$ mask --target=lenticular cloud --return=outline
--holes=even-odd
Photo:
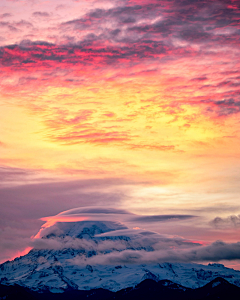
[[[228,244],[221,241],[217,241],[210,245],[206,245],[176,236],[161,234],[138,227],[131,227],[135,221],[150,222],[174,222],[195,217],[190,215],[172,215],[142,216],[134,214],[125,210],[109,208],[95,207],[81,207],[62,212],[55,216],[48,217],[42,219],[46,222],[30,244],[35,250],[44,249],[62,251],[65,249],[71,249],[77,252],[75,256],[68,259],[71,264],[82,265],[116,264],[120,263],[129,264],[154,263],[165,262],[184,262],[215,261],[239,259],[240,247],[240,243]]]
[[[162,222],[175,221],[187,218],[193,218],[194,216],[185,215],[141,216],[131,213],[125,210],[96,207],[85,207],[83,208],[78,208],[65,211],[55,216],[48,217],[41,220],[47,221],[32,241],[31,246],[36,249],[46,249],[61,250],[69,248],[80,251],[78,255],[71,259],[72,263],[77,264],[109,264],[122,262],[129,263],[153,262],[159,260],[167,259],[176,260],[182,260],[175,256],[176,250],[180,250],[199,247],[199,243],[193,242],[179,237],[175,237],[146,230],[139,227],[133,227],[135,221],[138,221],[137,225],[143,222],[150,222],[150,220]]]

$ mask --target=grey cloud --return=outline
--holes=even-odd
[[[183,40],[192,42],[205,43],[209,40],[212,39],[210,40],[214,39],[214,36],[211,34],[205,31],[200,27],[200,29],[198,25],[194,25],[196,26],[183,26],[183,27],[178,33],[177,31],[176,37],[177,37]]]
[[[137,5],[128,5],[116,7],[109,9],[99,9],[93,10],[81,18],[69,21],[62,24],[62,26],[72,26],[75,30],[86,29],[91,30],[92,27],[95,31],[96,25],[102,31],[101,38],[108,36],[111,32],[106,24],[111,22],[111,27],[117,29],[124,34],[119,40],[118,34],[111,37],[114,41],[135,40],[137,35],[132,33],[138,31],[138,40],[142,38],[151,40],[160,39],[166,44],[172,44],[172,38],[180,39],[189,42],[209,44],[223,43],[225,41],[236,41],[237,27],[235,31],[226,35],[220,33],[216,34],[213,30],[229,26],[233,29],[236,24],[235,20],[239,17],[239,13],[235,10],[228,7],[227,3],[213,2],[208,3],[199,1],[173,1],[169,1],[169,6],[161,2],[157,3]],[[157,17],[160,17],[160,20],[154,21]],[[211,19],[211,26],[208,25]]]
[[[164,221],[185,220],[197,217],[193,215],[152,215],[150,216],[139,216],[134,219],[135,221],[139,221],[144,223],[151,222],[160,222]]]
[[[87,264],[92,264],[90,265],[99,264],[119,264],[123,263],[124,264],[129,264],[140,263],[144,260],[142,260],[143,256],[142,254],[146,252],[141,251],[127,250],[119,252],[114,252],[107,254],[101,254],[97,256],[94,256],[88,259],[82,256],[76,257],[73,259],[68,261],[74,264],[80,264],[78,265]]]
[[[10,17],[13,15],[9,13],[2,13],[4,14],[0,14],[0,18],[5,18]]]
[[[126,240],[111,240],[109,239],[96,241],[92,240],[82,239],[75,239],[71,237],[66,237],[62,238],[55,238],[57,239],[52,238],[46,239],[35,239],[28,243],[29,246],[34,247],[34,249],[50,249],[59,250],[68,248],[80,251],[86,253],[89,251],[94,251],[96,256],[102,253],[107,253],[111,251],[123,251],[128,248],[137,247],[142,247],[141,243],[136,241],[130,242]]]
[[[31,23],[24,20],[22,20],[18,22],[10,22],[4,21],[0,21],[0,26],[3,27],[4,27],[9,30],[14,32],[18,32],[23,29],[21,28],[24,27],[29,28],[34,26]],[[1,16],[0,18],[1,20]],[[1,49],[0,51],[1,53]]]
[[[232,215],[225,218],[217,217],[210,222],[211,225],[217,228],[223,228],[240,227],[240,215]]]
[[[118,24],[122,22],[122,23],[126,24],[128,23],[132,24],[138,19],[146,17],[150,18],[154,16],[152,6],[147,5],[143,6],[139,5],[135,5],[131,6],[122,6],[116,7],[109,9],[97,9],[92,11],[81,18],[62,23],[62,25],[72,25],[76,28],[82,27],[83,28],[92,26],[98,24],[103,24],[107,21],[111,21]],[[156,6],[155,8],[155,14],[156,12]]]
[[[33,16],[38,17],[49,17],[50,16],[48,12],[42,12],[39,11],[32,13]]]
[[[235,100],[231,98],[232,99],[225,99],[220,101],[216,101],[215,104],[219,106],[227,106],[240,107],[240,101],[235,101]]]
[[[114,221],[118,220],[121,222],[129,222],[129,224],[141,224],[161,222],[172,222],[192,219],[197,217],[196,215],[176,214],[166,215],[140,215],[134,214],[126,210],[119,209],[113,208],[105,208],[97,206],[90,207],[83,207],[71,209],[63,212],[54,217],[69,217],[73,216],[78,217],[87,217],[91,220],[105,221],[107,220]]]
[[[60,4],[62,5],[57,5],[55,9],[58,10],[62,10],[66,8],[68,6],[64,5]]]
[[[216,116],[216,115],[220,117],[226,117],[230,115],[237,114],[240,112],[240,99],[238,91],[239,90],[233,91],[230,90],[229,92],[225,92],[225,94],[229,93],[230,95],[234,97],[228,98],[226,98],[222,100],[202,100],[194,102],[194,100],[187,103],[191,105],[192,105],[196,104],[205,106],[205,113],[211,116],[211,115]],[[226,85],[230,82],[225,82]],[[216,87],[212,86],[212,87],[217,88],[219,87]]]
[[[127,264],[159,263],[168,262],[195,262],[212,261],[216,262],[224,260],[233,260],[240,259],[240,242],[229,244],[225,243],[221,241],[217,241],[206,247],[198,246],[191,249],[182,249],[178,248],[174,250],[170,249],[164,249],[153,251],[137,250],[133,250],[129,249],[119,252],[114,251],[110,253],[104,254],[100,254],[86,259],[86,258],[79,256],[74,258],[72,261],[75,264],[114,264],[118,263]]]
[[[94,206],[95,207],[83,207],[72,209],[69,210],[61,213],[58,215],[66,215],[87,213],[88,214],[125,214],[130,214],[128,211],[120,209],[110,208],[106,208]]]
[[[208,78],[205,76],[200,76],[202,77],[197,77],[190,80],[193,81],[201,81],[199,82],[207,80]]]
[[[188,257],[195,261],[203,260],[204,261],[212,261],[231,260],[240,259],[240,242],[234,243],[226,243],[222,241],[217,241],[208,246],[202,247],[200,249],[194,250],[187,254],[187,258]]]
[[[11,182],[18,182],[22,181],[23,182],[29,176],[33,176],[35,173],[35,171],[31,170],[32,171],[25,169],[11,167],[3,166],[0,165],[0,179],[1,183],[0,186],[4,186],[4,184]],[[5,144],[0,142],[0,146],[4,146]]]
[[[164,45],[164,43],[160,41],[147,40],[143,39],[138,42],[119,47],[111,46],[112,45],[107,46],[103,44],[96,48],[97,47],[93,44],[98,41],[98,37],[94,35],[88,35],[85,39],[78,43],[73,45],[64,45],[60,46],[40,41],[32,42],[27,40],[22,42],[18,45],[12,45],[0,48],[0,62],[6,66],[23,66],[41,65],[45,62],[50,63],[57,62],[66,66],[70,67],[74,64],[83,65],[88,64],[92,64],[98,56],[103,58],[102,64],[98,66],[96,64],[96,68],[102,68],[105,64],[111,65],[120,63],[123,60],[129,59],[126,63],[131,64],[133,63],[132,59],[136,60],[141,59],[147,59],[152,58],[156,55],[162,54],[167,55],[170,50],[175,50],[168,46]],[[41,47],[41,45],[49,46],[48,52]],[[80,55],[79,53],[88,53],[87,57]],[[24,57],[20,54],[23,52],[26,53]],[[12,50],[10,55],[8,49]],[[5,26],[10,26],[6,22]]]
[[[62,63],[65,69],[71,70],[71,66],[91,64],[96,68],[117,64],[123,66],[136,64],[145,59],[154,59],[161,54],[161,63],[181,57],[196,55],[198,51],[201,55],[211,50],[211,46],[216,47],[218,42],[220,46],[227,45],[232,48],[236,47],[237,33],[230,30],[228,34],[215,33],[214,29],[223,26],[220,20],[228,20],[234,29],[237,12],[233,9],[227,8],[226,2],[216,4],[197,1],[168,1],[168,6],[160,1],[160,3],[136,5],[127,4],[109,9],[94,9],[82,17],[61,24],[59,29],[63,35],[66,45],[45,44],[49,46],[48,52],[40,47],[41,42],[15,44],[10,55],[8,50],[11,46],[0,49],[0,59],[3,65],[30,68],[34,66],[57,68]],[[225,116],[238,112],[237,104],[231,108],[222,106],[218,114]],[[205,45],[197,50],[190,47],[180,46],[182,43],[173,43],[177,40],[186,41],[189,45],[197,43]],[[75,30],[82,30],[88,32],[80,40],[76,40]],[[74,83],[79,84],[78,78],[71,78],[70,73],[68,77],[63,80]],[[228,86],[236,89],[240,84],[233,82]],[[101,65],[94,63],[97,56],[101,57]],[[35,15],[43,16],[46,12],[34,12]],[[215,111],[212,107],[208,107],[208,112]],[[10,30],[18,30],[13,25]],[[210,19],[212,27],[207,26]],[[205,76],[199,76],[201,80]],[[232,91],[228,94],[233,96]]]
[[[11,23],[10,22],[2,21],[0,22],[0,26],[4,27],[9,26],[10,26]]]
[[[13,24],[17,25],[15,26],[24,27],[22,26],[27,27],[30,28],[28,27],[33,27],[32,23],[29,22],[24,20],[22,20]]]
[[[230,99],[226,99],[218,101],[212,102],[213,105],[218,108],[218,112],[216,113],[220,116],[223,116],[235,114],[240,112],[240,100],[235,99],[231,98]],[[210,110],[211,112],[211,107]],[[239,99],[239,96],[238,97]]]

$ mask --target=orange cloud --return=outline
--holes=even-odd
[[[43,230],[52,226],[58,222],[74,222],[83,221],[88,219],[88,217],[74,216],[75,215],[71,216],[58,215],[54,216],[41,218],[41,220],[46,222],[47,223],[43,224],[39,232],[33,237],[36,238],[41,238],[41,234]]]

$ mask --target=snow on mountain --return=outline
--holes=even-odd
[[[161,247],[170,242],[163,236],[159,236],[154,233],[142,230],[131,230],[120,223],[108,221],[83,221],[81,222],[58,223],[44,230],[42,237],[33,241],[34,248],[26,255],[4,263],[0,265],[0,282],[8,284],[18,284],[39,291],[49,290],[53,292],[61,292],[65,290],[74,289],[87,290],[95,288],[102,288],[116,291],[127,287],[136,285],[145,279],[152,279],[156,281],[167,279],[184,286],[194,288],[202,286],[217,277],[225,278],[231,283],[240,286],[240,272],[227,268],[220,264],[215,264],[203,265],[191,263],[157,263],[139,264],[137,258],[142,253],[152,253],[161,238]],[[119,256],[121,253],[121,258],[118,262]],[[176,243],[181,244],[179,240]],[[107,264],[105,259],[107,257]]]
[[[41,237],[43,238],[62,237],[67,236],[82,239],[82,238],[86,239],[91,238],[98,234],[107,233],[112,231],[116,231],[126,229],[128,228],[122,224],[117,222],[107,221],[82,221],[80,222],[59,222],[54,226],[53,226],[47,230],[45,230],[45,234]]]

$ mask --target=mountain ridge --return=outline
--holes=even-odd
[[[40,293],[32,291],[29,289],[16,285],[9,286],[0,284],[0,299],[9,300],[14,300],[17,298],[21,300],[63,300],[67,299],[72,300],[77,300],[81,298],[81,300],[131,300],[135,299],[142,300],[158,300],[161,294],[161,300],[171,300],[175,299],[182,300],[224,300],[228,299],[235,300],[239,299],[240,295],[240,288],[235,285],[233,285],[221,277],[217,277],[202,287],[195,289],[188,288],[177,284],[169,280],[162,280],[158,282],[151,279],[146,279],[135,286],[126,288],[116,292],[113,292],[105,289],[79,290],[70,290],[63,293],[54,293],[47,291]]]

